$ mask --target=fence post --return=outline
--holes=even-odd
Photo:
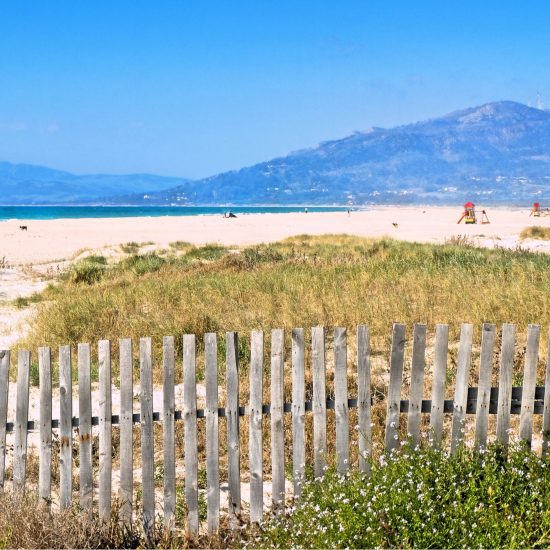
[[[455,387],[455,392],[453,406],[452,434],[451,445],[451,454],[455,453],[464,439],[467,401],[468,383],[470,371],[473,328],[472,324],[464,323],[461,328]]]
[[[16,415],[14,450],[13,459],[14,463],[13,470],[13,488],[15,493],[21,493],[25,491],[26,472],[28,421],[29,389],[29,376],[31,356],[29,351],[19,350],[18,355],[17,388]]]
[[[197,536],[199,529],[198,500],[198,465],[197,446],[196,379],[196,365],[195,334],[185,334],[183,338],[184,397],[183,411],[184,425],[185,480],[185,493],[188,511],[188,532],[191,537]]]
[[[251,331],[250,385],[249,452],[250,476],[250,523],[261,523],[263,516],[263,444],[262,423],[264,344],[263,331]]]
[[[540,333],[540,326],[531,324],[528,326],[523,384],[520,420],[520,427],[519,436],[529,448],[531,448],[533,424],[533,416],[536,381],[536,374]]]
[[[220,491],[219,478],[219,428],[218,405],[218,375],[217,352],[217,338],[216,333],[206,333],[205,338],[205,368],[206,398],[206,443],[207,465],[207,512],[208,532],[212,534],[217,532],[219,528]]]
[[[175,527],[176,490],[175,469],[175,383],[174,372],[175,368],[174,347],[174,336],[165,336],[163,339],[163,447],[164,469],[164,523],[166,529],[171,530]]]
[[[48,347],[42,347],[38,348],[39,364],[40,407],[40,453],[39,476],[39,497],[48,509],[50,509],[51,497],[52,427],[52,388],[51,365],[51,349]]]
[[[420,444],[421,421],[421,412],[424,382],[425,360],[426,334],[426,324],[415,324],[413,331],[413,343],[411,369],[411,378],[409,392],[409,406],[407,432],[411,439],[411,444],[415,447]]]
[[[90,513],[92,512],[93,496],[92,442],[92,421],[91,386],[90,345],[78,343],[78,372],[79,396],[79,439],[80,443],[79,448],[80,470],[80,504],[82,508]]]
[[[152,354],[151,337],[140,338],[140,371],[141,393],[141,444],[142,466],[142,507],[144,530],[150,544],[151,543],[155,524],[155,498],[154,475],[154,450],[153,427],[153,394],[152,371]]]
[[[482,329],[482,335],[480,359],[479,376],[476,410],[476,423],[474,448],[479,451],[485,447],[487,442],[488,419],[490,399],[493,358],[495,334],[495,324],[484,323]]]
[[[432,398],[430,418],[430,425],[432,441],[434,448],[440,448],[442,439],[444,411],[445,386],[447,365],[448,345],[448,325],[440,324],[436,325],[435,345],[433,375],[432,386]]]
[[[334,328],[334,359],[335,407],[336,449],[337,467],[338,474],[346,474],[349,470],[349,422],[347,372],[347,336],[346,329],[341,327]]]
[[[366,473],[370,473],[370,460],[372,453],[371,407],[371,376],[370,353],[370,337],[368,325],[359,325],[357,328],[357,371],[358,411],[358,431],[359,453],[359,470]]]
[[[405,325],[396,323],[393,326],[390,365],[390,379],[387,400],[387,408],[385,432],[385,447],[388,452],[398,447],[400,415],[400,404],[403,373],[405,338]]]
[[[500,359],[498,402],[496,437],[500,444],[508,446],[509,436],[508,430],[510,421],[512,386],[512,375],[514,363],[515,339],[515,329],[513,324],[503,324],[502,329],[502,339]]]
[[[327,446],[326,433],[326,377],[325,348],[324,327],[320,326],[312,328],[312,359],[313,401],[312,405],[313,411],[313,434],[314,456],[314,475],[315,479],[322,477],[325,471]]]
[[[545,378],[544,406],[542,426],[542,455],[547,456],[550,437],[550,330],[549,328],[547,343],[547,360]]]
[[[272,331],[271,346],[271,446],[272,472],[272,498],[274,511],[279,512],[284,509],[285,489],[284,464],[284,435],[283,412],[284,354],[284,330],[276,329]]]
[[[6,430],[8,401],[9,379],[10,355],[10,350],[0,350],[0,493],[2,493],[4,488],[5,466],[6,442]]]
[[[60,398],[60,491],[59,499],[61,510],[67,509],[71,504],[72,496],[72,378],[71,349],[69,345],[59,347],[59,376]]]
[[[132,524],[133,490],[133,362],[132,339],[119,339],[120,390],[120,486],[119,490],[120,504],[120,519],[128,528]]]
[[[292,426],[293,444],[292,448],[293,456],[292,466],[293,472],[293,490],[294,498],[300,497],[302,493],[304,478],[306,457],[305,456],[305,352],[304,331],[301,327],[292,329]]]
[[[105,522],[109,522],[111,513],[111,484],[112,462],[112,425],[111,374],[111,349],[109,340],[99,340],[98,345],[99,375],[99,482],[98,503],[99,519]]]
[[[229,488],[228,511],[230,525],[233,530],[239,526],[241,507],[240,474],[240,449],[239,426],[239,388],[238,365],[238,336],[236,332],[226,332],[226,408],[228,451],[228,482]]]

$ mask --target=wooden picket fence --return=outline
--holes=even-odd
[[[52,433],[57,430],[59,438],[59,508],[70,507],[73,497],[73,436],[78,426],[79,503],[84,511],[97,512],[104,521],[111,517],[112,491],[112,425],[118,425],[120,440],[120,486],[118,495],[121,520],[130,525],[135,514],[140,512],[146,532],[150,532],[155,523],[154,422],[163,423],[164,525],[174,526],[176,507],[176,422],[183,420],[184,432],[186,527],[192,536],[199,532],[198,448],[198,420],[206,422],[207,531],[216,532],[220,524],[220,463],[219,418],[225,418],[227,434],[228,513],[231,525],[241,523],[241,479],[240,418],[248,415],[250,490],[249,521],[261,522],[264,512],[263,440],[262,415],[270,415],[272,501],[275,511],[285,508],[285,460],[284,413],[292,414],[292,465],[294,497],[300,496],[308,462],[312,459],[315,478],[323,475],[327,462],[327,409],[335,409],[335,466],[343,474],[349,470],[350,446],[349,408],[357,408],[359,469],[368,474],[373,445],[371,431],[371,363],[369,327],[362,325],[357,328],[356,397],[348,397],[348,348],[346,328],[334,328],[334,399],[326,397],[327,370],[325,328],[316,326],[311,332],[312,401],[305,401],[306,350],[304,329],[292,329],[292,403],[284,403],[284,330],[271,331],[270,368],[271,404],[263,404],[264,333],[253,330],[250,340],[250,396],[248,406],[240,405],[238,335],[234,331],[226,333],[226,407],[218,407],[218,341],[215,333],[204,334],[205,409],[197,409],[196,336],[183,335],[183,411],[175,410],[175,349],[173,336],[163,338],[163,411],[153,411],[152,338],[139,339],[140,387],[140,413],[133,411],[133,350],[130,338],[119,341],[120,395],[120,415],[112,415],[111,343],[107,339],[98,342],[99,386],[99,416],[92,417],[91,386],[91,345],[79,343],[77,353],[78,389],[78,417],[73,416],[71,346],[59,348],[60,418],[52,420],[52,352],[48,347],[38,349],[40,397],[40,420],[28,419],[31,354],[27,351],[18,351],[16,415],[11,423],[7,417],[10,351],[0,351],[0,491],[5,483],[6,434],[13,431],[12,482],[14,492],[29,490],[26,473],[28,430],[40,430],[38,495],[48,504],[52,498]],[[519,414],[519,438],[531,446],[533,434],[533,414],[542,414],[542,452],[547,453],[550,434],[550,360],[545,367],[545,387],[535,387],[541,326],[528,325],[522,387],[512,387],[516,339],[514,324],[502,325],[498,387],[491,387],[496,328],[492,323],[482,325],[478,387],[468,387],[471,365],[473,326],[465,323],[461,327],[453,400],[445,400],[449,347],[447,325],[436,325],[432,369],[431,399],[423,399],[427,334],[426,325],[416,324],[413,331],[408,399],[402,399],[406,326],[394,323],[389,364],[390,376],[386,397],[385,448],[390,452],[398,447],[403,433],[402,414],[406,414],[406,435],[414,445],[421,442],[422,414],[429,415],[430,443],[442,446],[446,414],[450,421],[450,453],[455,452],[463,442],[466,415],[475,413],[475,448],[483,448],[488,442],[489,415],[496,415],[496,441],[508,445],[511,414]],[[133,425],[141,424],[141,510],[134,510]],[[92,426],[98,426],[99,451],[96,509],[92,453]],[[306,456],[306,416],[310,411],[313,417],[313,457]]]

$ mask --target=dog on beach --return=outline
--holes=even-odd
[[[25,225],[20,225],[19,227],[21,231],[27,231],[28,229],[29,228]]]

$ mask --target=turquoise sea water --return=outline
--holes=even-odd
[[[18,219],[23,220],[43,220],[69,218],[104,218],[137,217],[182,216],[209,215],[221,215],[230,210],[237,215],[241,214],[262,213],[277,213],[304,212],[304,206],[284,206],[279,207],[271,206],[216,207],[212,206],[206,207],[169,207],[95,206],[0,206],[0,220]],[[345,211],[346,207],[313,207],[307,207],[309,212]]]

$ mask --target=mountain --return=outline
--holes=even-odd
[[[486,203],[525,203],[535,199],[550,200],[550,112],[509,101],[501,101],[455,112],[442,117],[390,129],[374,128],[336,140],[236,171],[227,172],[198,181],[187,182],[172,189],[149,194],[148,198],[128,196],[118,200],[151,204],[287,204],[446,203],[479,198]]]
[[[127,175],[109,175],[105,174],[89,175],[75,175],[68,172],[50,169],[45,167],[23,164],[13,164],[6,162],[0,162],[0,204],[40,204],[49,203],[84,202],[98,200],[104,197],[140,192],[157,191],[179,185],[186,181],[181,178],[165,177],[145,174]]]
[[[550,112],[509,101],[501,101],[455,112],[442,117],[390,129],[374,128],[248,167],[195,181],[149,175],[132,175],[124,176],[94,175],[80,176],[40,167],[0,163],[0,203],[89,202],[107,204],[192,205],[309,204],[427,203],[453,203],[464,200],[480,200],[485,203],[527,203],[534,200],[550,201]]]

